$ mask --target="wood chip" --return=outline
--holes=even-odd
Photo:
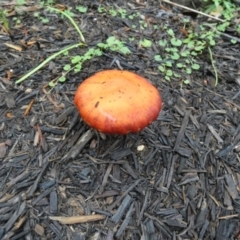
[[[97,215],[93,215],[77,216],[68,217],[54,216],[49,216],[49,219],[54,221],[58,221],[63,224],[69,224],[84,223],[93,222],[97,221],[104,220],[106,216],[102,215],[101,215],[95,214]]]

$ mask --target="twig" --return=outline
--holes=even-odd
[[[212,52],[210,47],[208,47],[208,49],[209,53],[212,66],[214,70],[215,76],[215,86],[217,86],[218,82],[218,74],[215,64],[214,64]]]
[[[210,18],[223,22],[225,22],[224,20],[213,16],[207,14],[196,10],[190,8],[176,3],[174,3],[168,0],[162,0],[163,2],[168,3],[175,6],[188,10],[192,12],[194,12]]]

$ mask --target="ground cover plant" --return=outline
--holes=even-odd
[[[158,43],[162,50],[163,57],[158,54],[154,56],[154,60],[161,63],[158,67],[159,71],[163,73],[166,80],[170,80],[172,78],[181,78],[181,73],[184,71],[187,75],[192,73],[192,71],[200,69],[200,65],[197,61],[197,57],[204,51],[208,50],[215,74],[215,87],[218,82],[218,76],[217,71],[214,65],[214,59],[212,59],[211,47],[216,45],[215,38],[219,37],[220,32],[224,32],[229,25],[232,18],[236,15],[239,10],[233,3],[217,1],[210,3],[209,0],[207,6],[205,6],[205,12],[209,13],[218,11],[224,18],[224,22],[221,21],[211,26],[204,24],[198,26],[198,31],[196,32],[191,25],[189,18],[181,18],[183,26],[181,31],[184,33],[180,39],[175,36],[174,30],[167,26],[163,26],[162,29],[168,33],[168,37],[165,39],[160,39]],[[76,74],[80,71],[84,62],[94,57],[102,56],[102,50],[108,50],[117,51],[123,54],[128,54],[131,52],[127,46],[125,46],[123,41],[116,39],[113,35],[106,40],[106,43],[98,43],[95,48],[89,48],[83,56],[71,56],[71,63],[67,64],[63,67],[64,71],[60,77],[51,81],[48,86],[54,87],[57,82],[65,82],[67,74],[73,70]],[[128,18],[129,20],[133,20],[137,18],[138,26],[142,30],[148,27],[148,24],[142,20],[139,12],[136,12],[127,16],[127,12],[125,9],[110,7],[105,7],[101,6],[97,8],[99,13],[105,13],[115,17],[119,15],[123,19]],[[81,32],[81,31],[73,19],[74,13],[67,9],[59,9],[48,6],[53,3],[53,0],[49,2],[41,2],[41,5],[49,11],[55,11],[64,16],[72,23],[76,31],[78,32],[80,40],[85,43],[84,37]],[[51,60],[62,54],[68,55],[68,50],[85,45],[80,43],[62,50],[47,59],[45,62],[38,66],[29,73],[16,81],[17,84],[21,82],[34,73]],[[140,39],[139,44],[141,47],[146,48],[151,47],[152,43],[150,39]],[[74,8],[81,13],[87,13],[87,7],[80,5]],[[42,21],[47,23],[49,19],[40,17],[38,11],[33,15]],[[6,19],[2,10],[2,20],[5,26],[8,28]],[[180,81],[186,84],[189,84],[190,80],[187,78]],[[236,43],[236,39],[228,39],[234,44]],[[137,29],[136,25],[132,24],[130,28]],[[18,5],[24,4],[24,1],[19,1]],[[158,29],[158,25],[154,25],[154,29]],[[236,31],[239,31],[239,26],[237,26]],[[176,70],[173,70],[173,65]]]

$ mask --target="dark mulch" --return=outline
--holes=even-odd
[[[17,26],[13,24],[13,16],[8,18],[12,20],[11,37],[1,29],[0,42],[0,176],[0,239],[150,239],[214,239],[219,240],[240,239],[240,225],[239,221],[240,207],[240,135],[239,44],[231,45],[227,36],[220,36],[217,46],[212,50],[220,81],[216,88],[212,87],[214,72],[207,52],[198,57],[202,68],[190,76],[191,85],[181,85],[179,80],[165,81],[157,69],[157,65],[152,56],[161,51],[156,44],[150,49],[139,48],[138,41],[144,37],[156,42],[165,36],[161,26],[168,23],[174,30],[182,26],[180,10],[165,4],[165,8],[173,11],[157,17],[161,6],[155,1],[150,1],[146,4],[140,1],[104,1],[103,6],[116,5],[131,12],[137,11],[148,17],[149,27],[141,32],[127,30],[129,22],[120,18],[98,13],[99,1],[82,1],[88,8],[88,12],[75,19],[81,28],[89,46],[93,46],[98,42],[104,42],[108,36],[113,35],[127,42],[132,54],[126,56],[112,52],[107,52],[102,57],[93,59],[85,63],[80,73],[69,75],[66,83],[58,85],[47,94],[45,87],[49,81],[59,76],[64,65],[69,62],[69,58],[63,56],[56,59],[21,84],[15,86],[14,81],[40,63],[54,52],[78,41],[78,35],[69,22],[56,14],[40,10],[41,16],[50,18],[50,23],[44,24],[33,16],[36,9],[25,11],[20,18],[22,23]],[[104,136],[93,130],[82,122],[73,104],[74,93],[78,85],[86,78],[95,72],[103,69],[118,68],[118,62],[122,68],[136,72],[151,80],[161,93],[164,103],[163,109],[157,120],[138,134],[130,134],[126,136]],[[19,52],[5,45],[6,42],[20,46],[22,41],[23,51]],[[53,217],[75,217],[64,223]],[[74,49],[70,54],[82,54],[83,49]],[[70,8],[75,6],[74,0],[66,3]],[[151,23],[157,23],[159,30],[153,30]],[[37,42],[28,46],[23,44],[31,41]],[[127,41],[128,37],[135,37],[133,42]],[[10,81],[6,78],[13,69]],[[10,8],[6,1],[2,1],[6,8]],[[24,115],[25,110],[31,104],[30,110]],[[208,21],[205,17],[200,21]]]

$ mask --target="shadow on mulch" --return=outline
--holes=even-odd
[[[17,52],[3,44],[11,40],[2,30],[0,41],[1,54],[0,81],[0,239],[157,239],[239,239],[240,187],[240,115],[239,86],[235,80],[239,77],[239,44],[235,48],[222,38],[214,49],[214,60],[220,76],[220,82],[216,88],[207,85],[214,77],[211,63],[207,55],[200,56],[201,70],[191,75],[191,85],[180,85],[178,81],[165,82],[157,69],[157,65],[152,59],[158,50],[157,46],[147,49],[139,48],[137,41],[128,45],[133,54],[127,56],[107,51],[103,56],[85,63],[80,73],[69,75],[66,83],[57,85],[48,95],[43,88],[53,79],[61,74],[62,66],[68,62],[70,58],[64,57],[56,59],[20,85],[14,85],[14,81],[45,59],[52,53],[70,44],[77,42],[78,36],[67,21],[52,13],[47,13],[42,9],[41,15],[48,16],[50,22],[45,25],[34,17],[32,12],[26,13],[22,16],[22,25],[11,29],[14,44],[24,41],[34,40],[38,43]],[[122,68],[136,72],[150,80],[161,92],[164,103],[163,109],[157,120],[138,134],[131,134],[124,136],[105,136],[91,129],[82,122],[73,104],[73,99],[76,88],[83,80],[95,72],[103,69],[118,68],[119,64]],[[78,20],[89,47],[103,41],[109,36],[114,35],[124,40],[130,37],[139,40],[144,36],[157,42],[163,36],[163,32],[154,30],[150,27],[141,32],[133,31],[125,31],[128,23],[120,18],[97,13],[98,3],[94,0],[88,7],[88,12],[80,16]],[[141,5],[132,0],[126,4],[114,1],[120,7],[139,11],[151,21],[161,26],[168,21],[172,29],[177,27],[179,14],[167,15],[162,18],[156,18],[159,8],[154,1]],[[12,68],[11,82],[6,79],[6,74]],[[28,113],[24,113],[29,104],[33,104]],[[82,50],[74,50],[80,54]]]

